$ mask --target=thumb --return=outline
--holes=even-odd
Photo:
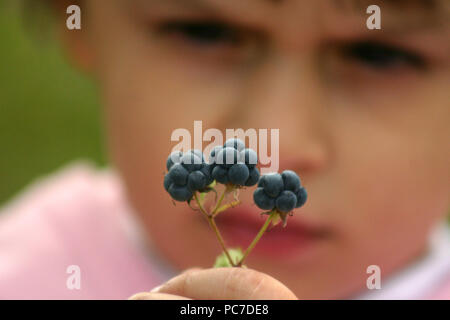
[[[158,292],[202,300],[213,299],[221,300],[230,299],[263,299],[287,299],[285,300],[297,299],[295,295],[285,286],[281,282],[266,274],[254,270],[241,268],[212,268],[214,269],[197,270],[184,273],[172,279],[160,287]]]
[[[134,294],[134,295],[127,299],[130,300],[190,300],[190,299],[183,297],[175,295],[161,293],[141,292],[141,293]]]

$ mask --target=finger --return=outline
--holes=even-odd
[[[287,287],[277,280],[263,273],[254,270],[241,268],[214,268],[209,269],[193,271],[179,275],[161,286],[158,292],[188,297],[192,299],[216,299],[220,300],[231,299],[251,299],[255,300],[266,299],[280,299],[285,300],[298,299]]]
[[[191,267],[193,268],[189,268],[181,272],[183,273],[180,274],[185,274],[191,272],[199,271],[203,269],[199,267]]]
[[[197,271],[201,270],[201,268],[197,267],[193,267],[188,269],[187,269],[181,272],[183,273],[180,274],[185,274],[190,272]],[[152,289],[150,292],[153,293],[159,292],[159,290],[164,284],[164,283]]]
[[[191,300],[188,298],[184,297],[170,294],[160,293],[141,292],[134,295],[127,299],[130,300]]]

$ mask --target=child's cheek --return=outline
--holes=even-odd
[[[448,207],[448,182],[445,182],[438,170],[446,170],[442,163],[436,162],[430,166],[430,162],[426,153],[427,144],[417,144],[398,136],[380,137],[380,143],[372,143],[367,149],[358,148],[359,151],[347,165],[348,174],[345,182],[348,186],[348,202],[341,205],[350,214],[344,220],[345,229],[349,232],[348,237],[356,246],[360,246],[362,250],[374,251],[370,254],[380,254],[379,259],[396,256],[396,252],[409,253],[424,245],[426,236],[434,225],[445,213]]]

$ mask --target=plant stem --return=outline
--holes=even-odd
[[[221,195],[221,196],[216,204],[216,205],[211,214],[214,216],[216,215],[216,213],[225,197],[225,196],[228,192],[228,187],[225,187],[225,188],[222,194]]]
[[[198,205],[200,210],[207,220],[210,226],[213,230],[222,248],[222,249],[226,256],[232,266],[236,266],[230,255],[226,247],[223,237],[222,237],[218,228],[215,222],[213,214],[209,214],[203,207],[200,202],[196,192],[195,191],[194,196],[194,197]],[[222,201],[224,196],[222,194]]]
[[[277,213],[276,212],[272,212],[266,220],[264,224],[252,242],[249,246],[244,253],[243,257],[237,265],[238,266],[242,266],[242,265],[249,254],[251,252],[265,232],[269,226],[271,221],[273,218]]]
[[[214,213],[213,217],[217,216],[218,214],[224,211],[234,207],[240,204],[242,202],[238,201],[234,201],[234,202],[229,203],[222,206]]]
[[[213,217],[209,217],[208,220],[211,227],[214,231],[219,242],[222,248],[222,249],[227,257],[227,258],[232,266],[235,266],[235,262],[232,259],[227,249],[224,241],[217,226]]]
[[[194,193],[194,197],[196,201],[196,202],[199,207],[200,210],[205,217],[205,218],[209,219],[210,214],[207,212],[206,211],[203,207],[197,195],[197,192]]]

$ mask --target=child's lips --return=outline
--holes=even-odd
[[[251,255],[259,255],[272,257],[285,258],[292,256],[296,257],[312,247],[316,242],[326,237],[329,233],[325,228],[306,224],[293,217],[288,217],[288,223],[284,229],[281,221],[276,227],[270,226],[253,250]],[[217,224],[225,239],[228,247],[240,247],[244,250],[252,241],[264,223],[265,219],[269,216],[258,213],[250,208],[234,208],[218,215],[217,220]],[[299,214],[294,211],[294,215]]]

